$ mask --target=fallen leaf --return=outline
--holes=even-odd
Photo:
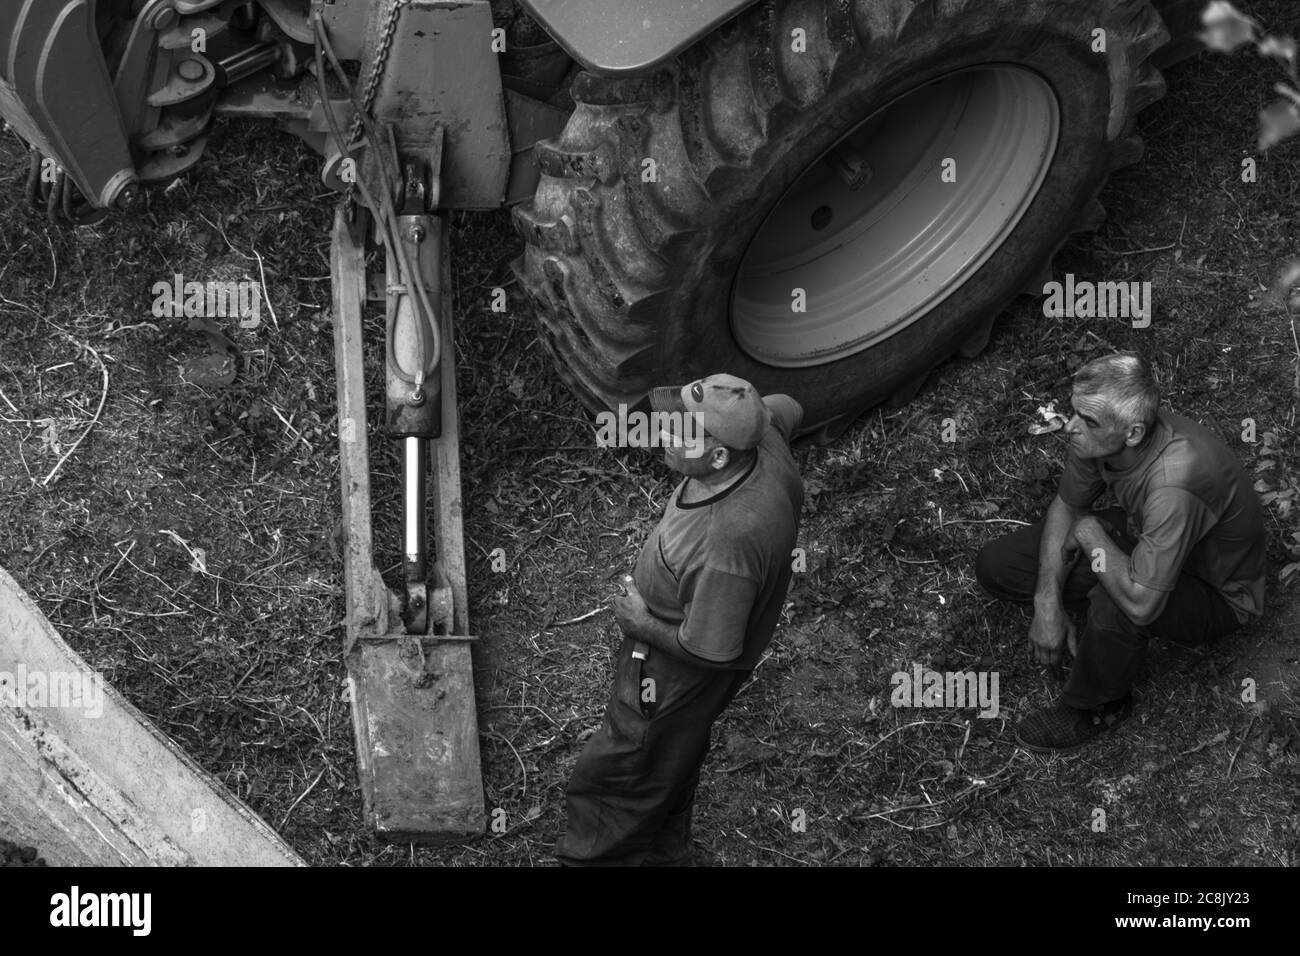
[[[1198,36],[1208,48],[1219,52],[1230,53],[1241,46],[1254,41],[1258,23],[1240,12],[1230,3],[1223,0],[1213,0],[1202,14],[1202,22],[1206,29]]]
[[[44,419],[45,428],[41,431],[40,436],[41,442],[43,446],[58,456],[62,451],[56,422],[52,419]]]
[[[1284,99],[1278,99],[1260,112],[1260,131],[1258,147],[1261,151],[1266,150],[1300,131],[1300,108],[1294,103]]]
[[[186,359],[182,365],[182,377],[186,382],[204,387],[222,387],[230,385],[235,379],[237,371],[237,362],[234,355],[227,351],[208,353]]]
[[[169,536],[187,551],[191,559],[190,569],[200,573],[207,574],[206,559],[206,553],[204,549],[195,547],[175,532],[169,529],[165,529],[160,532]]]

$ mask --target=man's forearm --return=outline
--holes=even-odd
[[[1150,623],[1147,619],[1153,612],[1149,602],[1150,593],[1138,586],[1132,579],[1130,556],[1113,541],[1097,522],[1089,521],[1074,536],[1083,553],[1083,559],[1094,563],[1099,550],[1102,554],[1096,577],[1104,590],[1120,610],[1131,620],[1139,624]]]
[[[1039,570],[1034,603],[1055,606],[1060,606],[1065,581],[1077,557],[1076,545],[1073,539],[1074,522],[1085,512],[1068,505],[1058,497],[1054,498],[1045,517],[1040,543]],[[1068,560],[1065,552],[1074,550],[1074,554]]]
[[[679,625],[656,617],[648,612],[623,626],[624,633],[633,639],[646,644],[658,651],[700,667],[715,669],[726,669],[730,667],[730,662],[718,663],[694,655],[682,648],[678,639]]]

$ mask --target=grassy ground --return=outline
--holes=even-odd
[[[1023,298],[1000,319],[987,353],[943,367],[907,408],[874,410],[832,445],[797,449],[808,492],[800,543],[810,556],[769,654],[715,730],[715,748],[702,780],[695,832],[705,859],[728,864],[1295,864],[1300,837],[1296,577],[1278,582],[1300,523],[1296,414],[1300,355],[1287,314],[1258,304],[1261,292],[1299,250],[1300,142],[1274,149],[1253,186],[1239,179],[1275,75],[1254,57],[1196,59],[1168,71],[1169,97],[1145,115],[1146,159],[1117,175],[1103,197],[1112,214],[1097,236],[1065,248],[1056,275],[1153,282],[1156,318],[1144,331],[1115,320],[1044,320],[1039,302]],[[262,126],[222,126],[197,170],[134,216],[63,232],[22,207],[0,216],[0,560],[86,660],[316,864],[544,864],[563,819],[563,783],[604,706],[617,630],[608,611],[565,624],[603,605],[665,503],[670,476],[646,455],[596,450],[587,416],[548,369],[507,263],[519,249],[505,214],[453,218],[467,547],[487,807],[505,809],[508,831],[440,849],[377,845],[362,826],[341,650],[343,609],[327,253],[331,200],[317,185],[318,158]],[[1039,759],[1013,747],[1012,722],[1056,694],[1056,681],[1026,659],[1026,615],[988,602],[974,587],[971,561],[982,541],[1041,514],[1055,490],[1061,446],[1026,432],[1037,404],[1067,395],[1069,372],[1084,360],[1117,348],[1139,349],[1159,364],[1170,406],[1218,430],[1276,495],[1269,506],[1269,619],[1203,653],[1156,648],[1134,721],[1120,734],[1072,757]],[[235,385],[222,389],[186,384],[179,370],[208,348],[201,333],[149,313],[152,283],[171,278],[264,278],[276,313],[255,330],[226,329],[244,356]],[[889,676],[916,663],[938,670],[998,670],[1002,712],[990,720],[969,711],[891,708]],[[395,458],[375,455],[382,566],[397,564]],[[21,150],[5,140],[0,195],[21,193]],[[1246,417],[1274,436],[1268,447],[1239,440]],[[490,313],[489,292],[506,284],[512,311]],[[1241,680],[1258,681],[1260,705],[1242,703]],[[1276,3],[1255,8],[1297,33]],[[493,574],[487,555],[502,547],[509,568]],[[957,441],[941,440],[945,418],[957,421]],[[54,470],[92,419],[91,434]]]

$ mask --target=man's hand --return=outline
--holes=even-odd
[[[1066,644],[1072,654],[1077,654],[1077,629],[1061,606],[1036,605],[1029,632],[1031,656],[1038,662],[1045,665],[1056,665],[1060,662],[1062,646]]]
[[[625,593],[611,599],[615,616],[622,631],[629,636],[637,637],[638,625],[642,624],[649,615],[648,606],[640,594],[631,576],[624,576]]]

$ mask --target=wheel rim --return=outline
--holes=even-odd
[[[995,65],[950,74],[904,95],[865,119],[799,176],[770,213],[745,252],[732,292],[731,319],[735,340],[750,357],[778,367],[806,367],[824,364],[870,348],[924,317],[957,290],[1003,244],[1036,197],[1053,160],[1058,141],[1060,106],[1051,86],[1038,74],[1019,66]],[[943,162],[955,159],[955,182],[942,182]],[[797,288],[804,290],[804,311],[798,311]],[[861,184],[864,162],[869,174]]]

